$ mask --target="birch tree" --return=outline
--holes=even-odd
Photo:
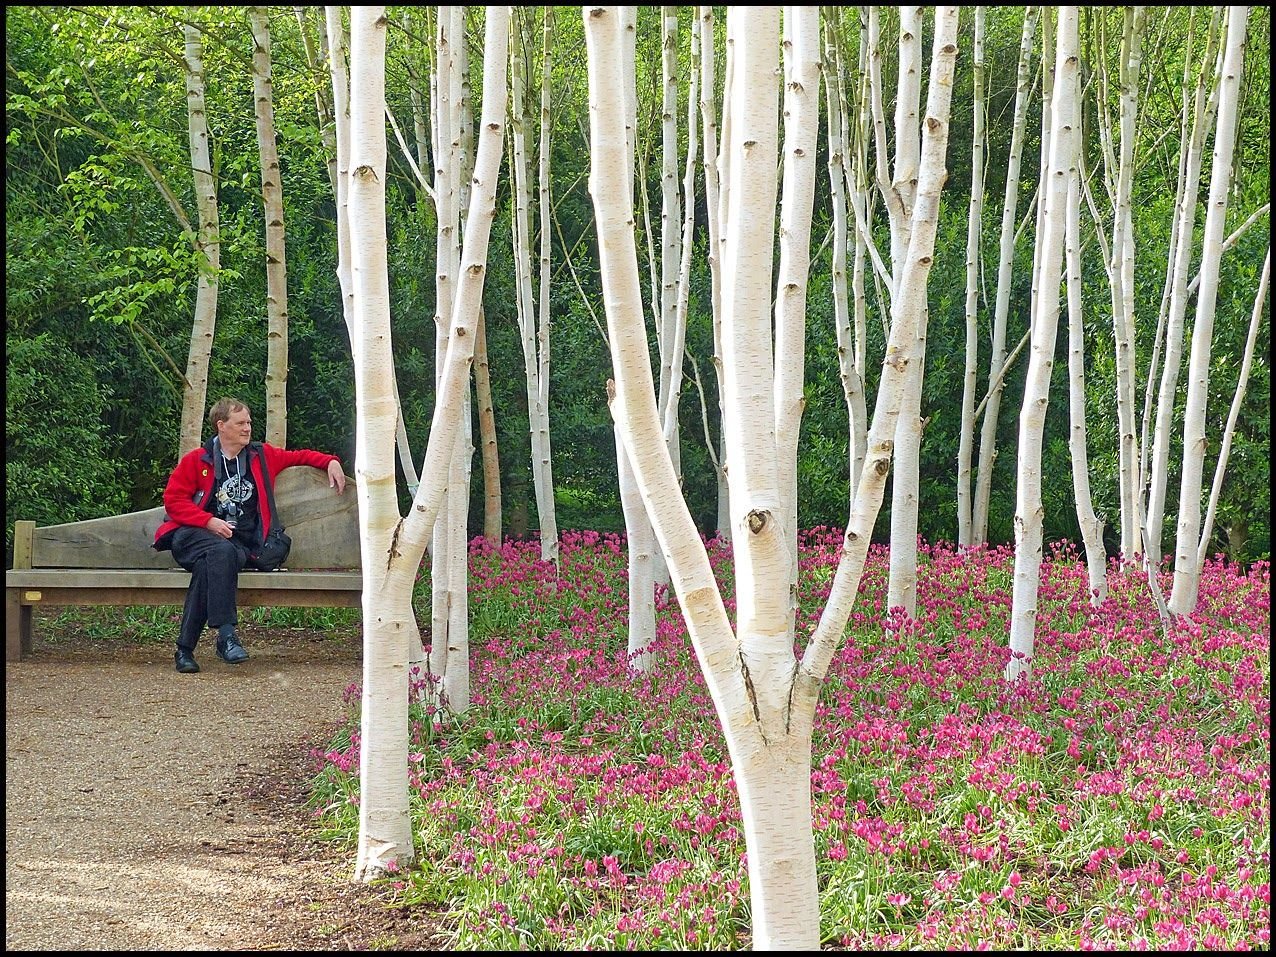
[[[558,538],[553,486],[548,406],[549,374],[549,206],[549,155],[548,64],[543,59],[542,106],[540,113],[540,193],[537,205],[540,212],[541,266],[539,273],[539,298],[532,284],[530,210],[530,159],[527,141],[532,125],[527,93],[529,69],[526,47],[530,43],[529,30],[518,29],[512,51],[511,164],[515,188],[512,224],[516,285],[516,305],[525,369],[533,481],[540,531],[541,560],[558,562]],[[549,58],[549,33],[544,34],[543,58]],[[515,20],[530,23],[530,11]]]
[[[393,390],[388,276],[386,259],[384,94],[385,16],[383,7],[356,7],[351,10],[350,158],[348,224],[352,259],[356,409],[356,463],[363,590],[364,655],[360,747],[360,827],[355,879],[369,881],[412,863],[414,855],[408,800],[408,647],[416,632],[411,612],[412,586],[445,493],[445,479],[461,426],[482,292],[504,131],[509,7],[489,7],[486,11],[483,112],[458,286],[452,309],[450,344],[441,378],[422,471],[423,477],[406,517],[399,514],[394,467],[394,438],[397,407]],[[329,7],[329,24],[341,14]]]
[[[1179,617],[1189,615],[1196,605],[1200,573],[1199,548],[1204,457],[1208,443],[1205,426],[1212,335],[1218,288],[1220,247],[1223,242],[1235,144],[1239,93],[1248,11],[1248,6],[1231,6],[1228,13],[1207,212],[1203,232],[1201,275],[1191,342],[1183,437],[1183,457],[1175,551],[1174,581],[1168,610]]]
[[[178,457],[199,446],[202,440],[208,381],[208,372],[215,325],[219,285],[220,241],[216,182],[212,170],[206,110],[202,34],[195,24],[188,22],[183,24],[187,103],[188,133],[194,189],[198,213],[198,230],[195,247],[199,270],[189,352],[184,379],[182,412],[179,430]],[[178,219],[185,221],[184,212]]]
[[[1032,323],[1032,342],[1024,398],[1019,421],[1014,573],[1010,636],[1011,657],[1006,670],[1006,678],[1011,681],[1031,669],[1037,614],[1037,602],[1043,546],[1043,521],[1041,459],[1045,419],[1055,347],[1070,178],[1077,175],[1075,126],[1079,93],[1078,8],[1059,7],[1056,33],[1055,78],[1051,107],[1049,161],[1043,217],[1038,226],[1039,268],[1039,291]]]
[[[978,362],[978,286],[982,227],[984,118],[984,55],[985,9],[977,6],[974,16],[973,69],[972,171],[967,233],[965,317],[966,321],[965,354],[957,468],[958,547],[968,547],[973,544],[971,497],[971,478],[974,431],[974,412]]]
[[[1098,607],[1108,595],[1106,554],[1102,538],[1103,523],[1094,512],[1089,476],[1085,390],[1085,353],[1080,228],[1080,174],[1075,162],[1068,178],[1065,217],[1065,245],[1068,328],[1069,413],[1070,419],[1069,448],[1077,516],[1086,557],[1091,605]]]
[[[1012,133],[1007,160],[1007,174],[1002,211],[996,289],[990,347],[989,382],[985,398],[972,511],[971,544],[986,544],[993,469],[997,453],[996,438],[1005,371],[1013,359],[1007,358],[1005,345],[1012,279],[1020,174],[1031,85],[1031,54],[1040,7],[1028,7],[1025,13],[1020,42]]]
[[[1256,342],[1267,298],[1270,263],[1270,244],[1265,258],[1253,308],[1237,386],[1224,429],[1197,556],[1197,569],[1204,564],[1212,534],[1218,503],[1237,420],[1246,391],[1248,379],[1252,365]]]
[[[909,359],[925,297],[944,167],[957,23],[956,8],[938,10],[926,125],[907,265],[901,272],[866,464],[848,523],[843,552],[825,611],[800,660],[794,655],[794,620],[787,585],[787,530],[781,527],[774,414],[776,398],[770,308],[778,155],[778,8],[731,7],[728,28],[734,47],[724,108],[724,155],[729,156],[723,268],[723,363],[726,382],[725,425],[737,599],[737,627],[733,632],[704,547],[679,488],[661,427],[646,350],[624,121],[623,22],[615,7],[584,10],[590,81],[591,191],[598,225],[600,259],[615,380],[610,405],[668,566],[730,753],[741,804],[748,858],[754,948],[817,949],[819,942],[818,894],[810,806],[811,734],[816,698],[844,628],[863,568],[874,519],[880,507]]]
[[[266,417],[265,440],[279,447],[285,447],[287,434],[287,385],[289,360],[288,307],[285,258],[284,213],[279,158],[275,137],[270,28],[266,7],[254,6],[248,8],[253,44],[252,66],[253,90],[265,225],[267,295],[267,360],[265,401]]]
[[[716,87],[715,17],[712,6],[697,6],[697,18],[700,23],[700,113],[703,136],[702,162],[706,205],[707,260],[710,272],[710,301],[714,349],[712,361],[718,388],[719,418],[721,422],[722,373],[721,368],[721,293],[720,244],[718,214],[719,202],[719,183]],[[717,484],[717,510],[716,529],[719,539],[725,543],[730,541],[729,495],[724,449],[720,429],[717,452],[713,452],[713,438],[709,435],[706,421],[706,448],[711,451]]]
[[[331,100],[316,91],[316,107],[325,146],[330,149],[328,167],[337,211],[337,239],[338,257],[336,269],[342,300],[342,314],[353,351],[353,301],[347,211],[350,142],[349,117],[349,77],[345,29],[339,6],[325,6],[322,54],[329,75]],[[394,390],[399,411],[396,427],[396,445],[410,494],[415,494],[418,482],[404,422],[396,379]],[[315,56],[308,42],[305,47],[312,69],[324,65]],[[308,35],[303,15],[298,14],[303,37]]]
[[[1133,220],[1133,181],[1135,158],[1137,102],[1145,7],[1125,8],[1118,69],[1119,131],[1119,157],[1112,143],[1112,132],[1104,94],[1107,72],[1103,61],[1104,37],[1099,37],[1100,63],[1096,72],[1101,100],[1098,123],[1113,211],[1111,244],[1106,263],[1111,295],[1116,356],[1116,401],[1118,417],[1119,485],[1121,508],[1121,552],[1125,562],[1144,552],[1139,514],[1143,510],[1142,485],[1135,416],[1135,385],[1136,353],[1134,295],[1135,250]]]
[[[436,137],[436,270],[435,274],[436,390],[444,373],[452,332],[451,324],[462,262],[463,223],[470,199],[471,138],[468,90],[468,54],[465,39],[465,6],[449,5],[438,9],[436,96],[433,127]],[[438,682],[430,689],[436,704],[459,715],[469,704],[467,516],[472,449],[468,369],[461,424],[447,469],[447,503],[434,527],[431,555],[431,624],[428,672]]]
[[[502,543],[502,506],[499,457],[491,388],[488,352],[486,344],[486,321],[485,312],[481,310],[477,331],[475,350],[474,376],[484,481],[484,539],[489,545],[499,548]]]
[[[916,614],[917,566],[917,513],[919,497],[920,453],[922,434],[921,401],[926,348],[927,311],[923,310],[907,372],[915,380],[904,389],[904,403],[896,428],[890,521],[890,553],[887,608],[902,607],[910,618]],[[900,7],[899,67],[896,97],[894,167],[889,185],[883,174],[884,162],[879,153],[879,187],[886,199],[891,222],[892,297],[898,287],[910,238],[912,205],[914,201],[920,156],[919,109],[921,82],[921,7]]]
[[[1191,134],[1186,141],[1179,185],[1171,255],[1166,286],[1169,296],[1165,321],[1164,358],[1157,397],[1155,428],[1153,433],[1147,505],[1147,552],[1153,565],[1160,567],[1165,499],[1168,482],[1170,437],[1181,368],[1188,294],[1188,276],[1194,244],[1196,215],[1206,132],[1216,112],[1220,87],[1217,74],[1222,68],[1221,58],[1215,64],[1221,9],[1216,9],[1194,91]],[[1213,85],[1208,82],[1211,73],[1215,74]]]
[[[778,518],[787,535],[789,557],[787,577],[794,611],[797,605],[798,557],[797,451],[800,423],[805,403],[803,384],[806,307],[819,119],[820,83],[819,7],[812,6],[790,7],[784,18],[784,84],[783,205],[779,236],[780,258],[775,294],[775,340],[774,351],[775,383],[774,424],[779,513]]]

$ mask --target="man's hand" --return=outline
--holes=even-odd
[[[234,530],[230,525],[220,518],[214,517],[210,517],[205,526],[209,531],[217,535],[226,539],[232,538]]]
[[[346,483],[346,477],[339,460],[334,459],[328,464],[327,471],[330,487],[335,487],[338,495],[343,494]]]

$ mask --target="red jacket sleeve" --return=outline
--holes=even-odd
[[[189,452],[181,459],[171,475],[165,489],[163,499],[165,510],[169,518],[181,525],[204,527],[211,515],[205,508],[205,500],[211,488],[210,465],[201,461],[203,450],[201,446]]]
[[[295,466],[310,466],[324,471],[332,461],[340,461],[336,456],[307,449],[281,449],[267,443],[262,443],[266,465],[273,479],[284,469]]]

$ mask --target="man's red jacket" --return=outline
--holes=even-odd
[[[168,480],[163,498],[167,518],[157,530],[152,548],[159,550],[170,549],[171,535],[181,526],[205,527],[211,513],[209,506],[215,479],[212,438],[205,445],[192,450],[182,457]],[[267,470],[272,488],[279,473],[289,467],[303,465],[326,470],[331,461],[339,461],[338,457],[307,449],[286,450],[263,442],[247,446],[250,471],[257,484],[261,534],[263,542],[272,522],[263,469]]]

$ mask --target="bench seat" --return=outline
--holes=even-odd
[[[157,553],[148,546],[163,517],[163,509],[152,510],[37,529],[32,522],[15,523],[14,568],[6,571],[6,661],[17,661],[32,650],[33,610],[37,606],[183,605],[191,574],[173,564],[171,553]],[[359,607],[362,599],[362,576],[359,564],[357,497],[351,482],[340,498],[326,485],[326,477],[313,468],[284,469],[276,483],[276,502],[294,543],[285,569],[269,572],[247,570],[239,573],[237,598],[240,607]]]

